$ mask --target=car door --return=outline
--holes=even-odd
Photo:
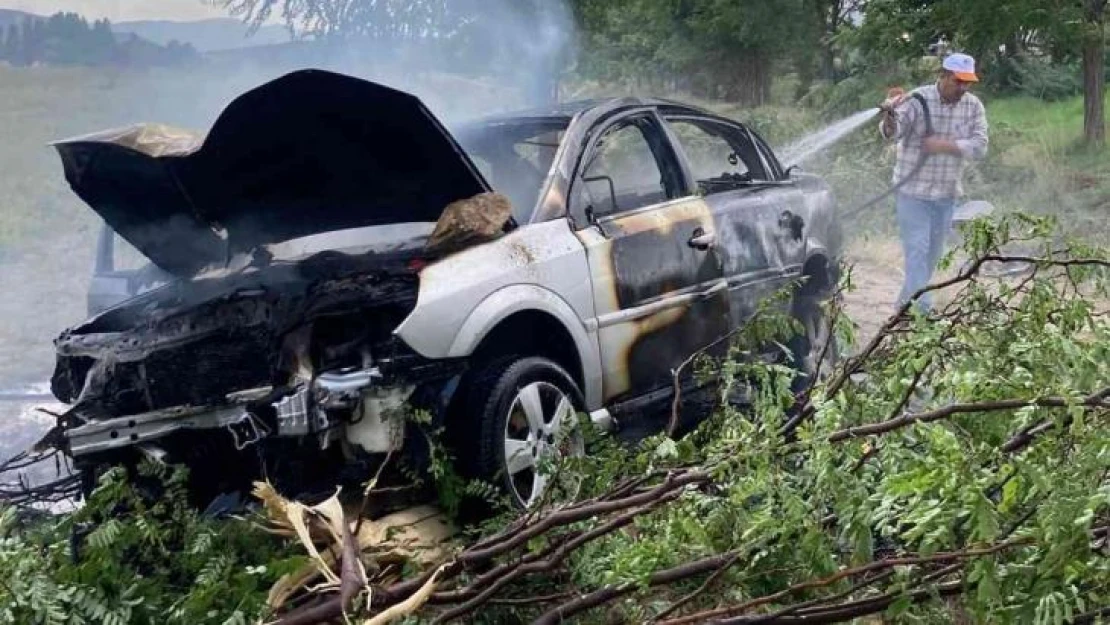
[[[662,127],[662,122],[652,109],[640,109],[602,123],[591,135],[571,183],[569,206],[577,235],[587,251],[595,303],[595,317],[587,322],[597,334],[603,370],[603,395],[606,402],[639,396],[673,384],[672,372],[694,353],[712,344],[726,332],[729,322],[728,300],[722,265],[714,239],[715,228],[709,206],[690,189]]]
[[[717,224],[718,249],[728,287],[732,327],[737,327],[754,314],[760,304],[801,274],[805,258],[804,195],[789,179],[782,176],[771,157],[761,153],[756,138],[743,126],[714,117],[685,113],[665,114],[665,124],[678,153],[708,205]]]

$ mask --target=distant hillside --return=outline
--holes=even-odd
[[[175,40],[181,43],[188,43],[201,52],[288,42],[290,38],[284,27],[273,25],[264,26],[251,36],[247,37],[248,27],[240,21],[232,18],[216,18],[204,20],[184,22],[162,20],[158,21],[140,21],[122,22],[111,25],[113,30],[117,35],[133,33],[142,38],[161,45],[166,45]]]
[[[152,42],[136,34],[120,35],[114,32],[106,18],[91,22],[77,13],[60,12],[47,17],[5,10],[1,15],[8,22],[0,25],[0,62],[16,67],[55,66],[97,66],[140,67],[180,66],[200,61],[201,57],[196,48],[186,42],[171,42],[165,45]]]
[[[0,28],[6,28],[11,24],[20,24],[27,18],[32,18],[45,19],[45,17],[21,11],[8,9],[0,9]]]

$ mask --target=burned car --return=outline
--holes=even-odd
[[[416,97],[373,82],[319,70],[303,70],[260,86],[230,102],[204,137],[150,124],[56,142],[70,187],[123,239],[150,260],[143,277],[112,275],[120,283],[117,300],[57,338],[52,392],[69,406],[52,438],[84,471],[144,455],[186,464],[210,495],[248,486],[257,477],[290,482],[342,467],[364,479],[381,458],[421,446],[406,415],[418,411],[441,428],[463,474],[500,483],[521,507],[534,503],[546,487],[541,459],[582,450],[579,413],[610,430],[630,422],[647,406],[670,401],[673,370],[692,354],[719,341],[753,314],[759,301],[804,276],[791,305],[806,331],[794,348],[800,369],[811,372],[829,326],[818,304],[832,293],[840,241],[829,188],[819,177],[784,169],[762,137],[741,123],[680,103],[638,97],[585,101],[483,119],[448,130]]]

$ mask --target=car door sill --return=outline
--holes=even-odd
[[[587,326],[590,330],[594,330],[637,320],[671,308],[682,306],[710,297],[728,288],[728,283],[723,279],[717,279],[711,282],[696,285],[677,294],[671,293],[637,307],[620,310],[601,316],[587,322]],[[712,286],[704,288],[707,283]]]

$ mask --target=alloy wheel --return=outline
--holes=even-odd
[[[550,473],[554,465],[564,458],[584,455],[584,441],[581,429],[577,425],[577,413],[570,397],[554,384],[540,381],[528,384],[519,389],[508,411],[504,435],[504,466],[508,483],[515,498],[527,508],[542,500],[555,475]],[[560,478],[559,487],[564,486]]]

